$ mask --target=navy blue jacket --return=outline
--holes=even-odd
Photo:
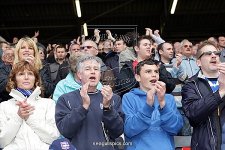
[[[82,106],[83,104],[82,99],[80,95],[80,90],[75,90],[75,91],[62,95],[58,100],[56,107],[56,115],[55,113],[56,124],[61,134],[65,137],[71,140],[71,143],[79,150],[113,150],[113,146],[102,145],[107,144],[106,139],[104,132],[106,132],[109,139],[114,139],[120,136],[123,132],[123,118],[123,114],[121,111],[121,98],[117,95],[114,94],[111,101],[112,108],[108,111],[103,111],[102,99],[103,99],[101,92],[99,91],[95,93],[90,93],[88,94],[90,98],[91,102],[89,109],[87,110]]]
[[[193,132],[192,136],[191,145],[192,150],[221,150],[221,136],[222,130],[221,132],[221,127],[225,122],[225,112],[224,108],[225,104],[225,97],[221,98],[218,91],[214,93],[208,83],[203,77],[200,72],[192,77],[182,88],[182,104],[184,112],[193,128]]]
[[[107,54],[105,60],[105,65],[111,68],[115,77],[118,78],[119,76],[119,58],[118,53],[114,52],[109,52],[108,56]]]
[[[0,102],[6,101],[10,99],[12,97],[8,95],[10,94],[6,91],[6,86],[8,81],[8,77],[10,73],[12,66],[10,65],[5,65],[3,62],[0,66]]]

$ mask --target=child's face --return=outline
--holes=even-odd
[[[155,86],[155,82],[159,80],[159,70],[158,66],[154,65],[150,65],[144,64],[146,65],[142,66],[140,71],[140,75],[136,75],[136,79],[139,83],[140,84],[140,88],[144,91],[148,91],[149,90],[153,87]]]

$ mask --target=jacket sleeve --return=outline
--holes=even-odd
[[[56,103],[61,95],[66,93],[64,89],[64,87],[63,82],[60,81],[56,86],[56,87],[53,94],[53,99]]]
[[[221,98],[218,91],[214,93],[210,92],[207,93],[207,95],[200,95],[200,94],[193,82],[189,82],[183,86],[182,89],[182,103],[183,109],[185,114],[189,120],[191,125],[193,126],[197,126],[208,119],[209,116],[213,114],[214,111],[218,108],[219,104],[225,100],[225,96],[222,100]]]
[[[151,123],[151,119],[152,113],[154,109],[154,108],[150,106],[146,103],[145,103],[144,107],[140,108],[138,112],[136,112],[135,107],[132,103],[132,101],[130,97],[128,100],[128,98],[125,94],[122,99],[122,110],[123,110],[125,115],[124,132],[127,137],[132,138],[132,137],[137,135],[143,131],[149,128],[149,126]]]
[[[22,123],[22,119],[18,116],[16,112],[12,113],[14,115],[12,116],[6,116],[5,112],[3,111],[8,107],[7,105],[3,105],[3,103],[1,103],[0,106],[0,147],[3,148],[5,147],[12,142],[12,140],[16,137],[17,133],[19,130]]]
[[[8,72],[5,70],[7,69],[5,65],[1,64],[3,65],[0,65],[0,92],[2,92],[6,90],[6,86],[7,84],[8,78],[10,71]]]
[[[164,40],[159,36],[157,36],[153,34],[154,35],[151,35],[152,38],[158,45],[165,42],[165,40]]]
[[[133,71],[131,69],[133,68],[130,68],[126,63],[122,68],[119,74],[119,78],[118,76],[115,87],[116,90],[114,92],[120,95],[122,95],[138,85],[138,83],[135,78],[134,75]]]
[[[179,132],[183,125],[183,120],[181,115],[177,109],[175,102],[174,96],[170,95],[171,96],[166,99],[166,103],[163,109],[158,108],[161,116],[161,126],[164,130],[165,131],[169,134],[173,136],[177,134]]]
[[[55,84],[52,82],[50,74],[50,68],[48,64],[44,64],[46,65],[43,65],[43,67],[40,71],[41,77],[44,87],[44,96],[47,98],[51,96],[54,90]]]
[[[69,74],[69,70],[70,70],[69,66],[64,66],[67,65],[63,63],[63,64],[60,65],[59,68],[56,78],[54,83],[56,84],[63,79],[65,79],[68,74]]]
[[[112,106],[111,110],[107,111],[103,111],[103,119],[104,125],[109,132],[108,132],[111,138],[114,139],[120,136],[123,132],[123,113],[121,109],[121,99],[118,95],[114,95],[112,101]]]
[[[56,126],[54,114],[55,114],[55,103],[53,100],[47,99],[49,100],[44,99],[43,101],[46,101],[45,104],[48,105],[45,113],[45,116],[38,117],[39,114],[37,114],[32,117],[30,116],[27,120],[26,122],[40,138],[43,142],[50,144],[56,139],[60,136],[60,135]],[[43,118],[45,119],[42,119]]]
[[[61,96],[58,100],[57,104],[56,105],[56,111],[55,116],[56,120],[56,124],[61,134],[67,138],[71,139],[79,130],[83,123],[84,118],[85,119],[88,112],[85,108],[81,106],[77,108],[71,108],[70,103],[69,101],[65,100],[63,96]]]
[[[171,73],[171,74],[173,78],[177,78],[181,81],[185,81],[188,77],[186,70],[184,69],[182,65],[179,65],[179,67],[173,67],[170,73]],[[174,65],[176,62],[176,58],[172,60]]]
[[[164,65],[160,65],[160,69],[159,80],[164,82],[166,85],[166,93],[171,93],[174,89],[176,85],[176,81],[177,79],[172,77],[171,75],[166,69]]]

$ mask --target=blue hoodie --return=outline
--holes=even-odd
[[[122,108],[124,112],[125,116],[125,120],[124,131],[126,138],[129,143],[126,148],[126,150],[175,150],[173,136],[177,134],[183,125],[183,121],[181,116],[176,107],[175,101],[173,96],[169,94],[165,94],[165,99],[166,103],[163,109],[160,109],[159,102],[158,104],[157,96],[155,96],[154,107],[149,106],[146,102],[146,93],[138,88],[135,88],[123,96],[122,103]]]

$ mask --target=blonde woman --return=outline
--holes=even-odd
[[[13,64],[15,64],[23,60],[24,60],[30,63],[33,67],[39,71],[44,88],[44,97],[50,97],[54,90],[54,85],[51,80],[50,73],[49,65],[47,64],[42,64],[42,61],[41,61],[39,52],[36,44],[31,38],[27,37],[22,37],[18,42],[15,49],[15,58]],[[3,65],[0,70],[0,95],[7,95],[5,89],[7,82],[8,76],[12,67],[11,65],[5,66],[7,65]],[[3,97],[3,101],[4,101],[10,98],[9,97],[5,96],[7,97]]]

